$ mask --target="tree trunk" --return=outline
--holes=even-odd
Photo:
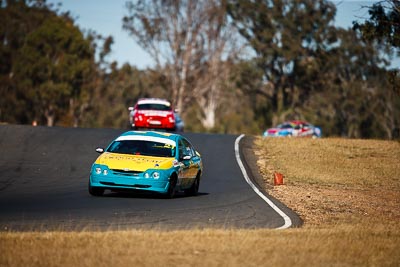
[[[207,129],[211,129],[215,127],[215,117],[217,105],[216,106],[215,96],[210,96],[209,100],[208,98],[208,103],[203,107],[204,117],[202,120],[202,125]],[[213,87],[215,86],[214,84]]]
[[[45,111],[45,116],[47,121],[47,125],[48,127],[52,127],[54,126],[55,116],[55,111],[53,106],[51,104]]]
[[[184,65],[182,71],[181,77],[181,81],[178,91],[176,103],[176,107],[180,113],[183,109],[183,100],[184,94],[186,87],[187,83],[186,79],[187,73],[187,66]]]

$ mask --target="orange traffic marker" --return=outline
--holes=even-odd
[[[274,174],[274,184],[275,186],[279,185],[283,185],[284,183],[283,174],[276,172]]]

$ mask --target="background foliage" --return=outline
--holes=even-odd
[[[400,74],[398,69],[390,69],[387,60],[394,53],[400,53],[399,42],[399,0],[380,1],[369,8],[370,18],[362,22],[355,22],[353,29],[336,28],[333,24],[336,12],[335,6],[328,0],[274,0],[254,1],[236,0],[128,1],[126,18],[121,18],[121,24],[158,63],[153,69],[140,70],[128,64],[118,67],[116,62],[109,62],[106,57],[112,50],[113,38],[101,36],[94,32],[83,33],[68,13],[62,13],[42,0],[0,0],[0,122],[29,124],[90,127],[105,127],[128,128],[128,109],[139,97],[158,97],[170,99],[180,110],[188,131],[261,134],[266,128],[289,119],[303,119],[322,127],[324,136],[340,136],[356,138],[398,138],[400,129]],[[174,19],[162,20],[164,13]]]

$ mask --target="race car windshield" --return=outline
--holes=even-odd
[[[175,157],[175,147],[169,144],[159,142],[139,140],[123,140],[119,141],[115,141],[111,144],[107,150],[107,152],[123,154],[138,155],[146,156],[163,157]]]
[[[152,110],[167,111],[171,111],[171,107],[163,104],[153,103],[148,103],[144,104],[139,104],[137,108],[140,110]]]
[[[287,129],[292,128],[292,125],[290,124],[281,124],[276,127],[282,129]]]

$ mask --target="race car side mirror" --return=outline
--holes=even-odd
[[[102,148],[96,148],[96,152],[100,153],[100,154],[104,152],[104,149]]]
[[[189,155],[185,155],[180,158],[183,160],[190,160],[191,158],[191,156]]]

